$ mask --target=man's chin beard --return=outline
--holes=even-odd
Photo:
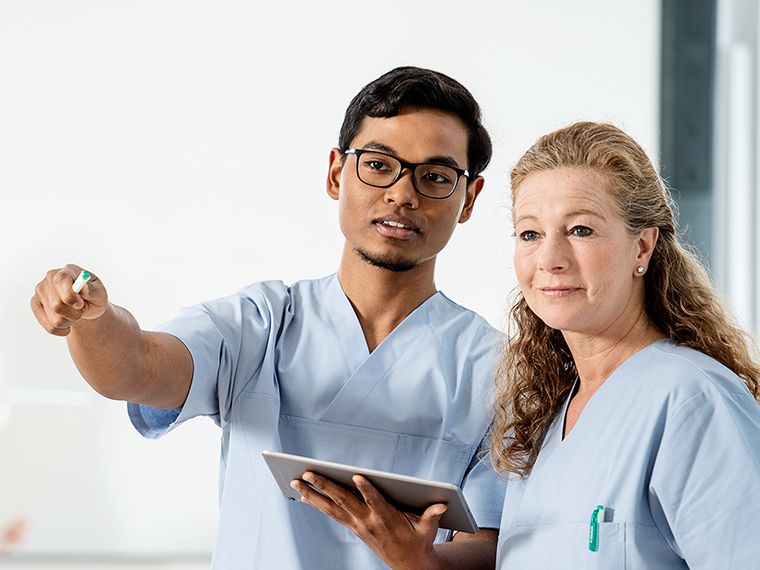
[[[416,266],[416,262],[401,260],[395,260],[372,255],[357,248],[355,250],[361,259],[370,265],[393,272],[405,272],[411,270]]]

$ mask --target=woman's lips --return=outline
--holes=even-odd
[[[538,289],[544,296],[556,298],[557,297],[562,297],[570,295],[577,292],[581,290],[581,289],[577,287],[563,286],[557,286],[555,287],[543,287]]]

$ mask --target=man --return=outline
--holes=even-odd
[[[408,66],[392,70],[365,87],[348,106],[337,147],[330,152],[326,193],[337,202],[345,245],[337,275],[288,285],[273,281],[253,284],[232,296],[195,306],[153,332],[142,331],[128,311],[109,303],[103,283],[96,276],[76,295],[71,286],[81,268],[71,265],[49,272],[37,288],[31,306],[39,322],[52,334],[67,336],[70,352],[84,378],[102,395],[128,401],[131,421],[144,436],[157,437],[193,416],[210,415],[222,429],[222,458],[220,519],[213,568],[373,568],[385,566],[353,533],[311,507],[284,500],[259,454],[264,448],[460,484],[482,531],[475,534],[460,533],[434,551],[437,566],[493,565],[504,483],[477,454],[490,422],[489,397],[499,336],[481,317],[453,303],[435,288],[434,263],[458,224],[468,220],[484,181],[480,174],[491,158],[491,142],[481,123],[479,107],[465,87],[443,74]],[[440,513],[434,511],[408,520],[420,523],[420,533],[435,531]]]

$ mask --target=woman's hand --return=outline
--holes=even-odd
[[[421,570],[427,568],[437,568],[433,544],[439,525],[439,521],[446,509],[445,504],[432,504],[419,516],[396,509],[362,476],[354,475],[352,479],[361,496],[342,487],[326,478],[311,472],[305,472],[303,481],[295,480],[290,485],[302,495],[300,499],[347,527],[387,564],[397,570],[407,568]],[[320,491],[313,490],[306,482]]]

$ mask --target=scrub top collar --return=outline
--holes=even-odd
[[[336,273],[329,278],[327,292],[329,301],[326,305],[335,309],[330,312],[330,319],[341,336],[346,351],[347,361],[354,363],[354,371],[370,354],[360,322],[350,301],[344,291]],[[381,349],[384,344],[395,344],[396,337],[417,333],[415,325],[420,322],[430,322],[430,312],[438,308],[438,306],[445,297],[441,291],[437,291],[425,300],[397,325],[387,338],[382,341],[376,348],[374,352]],[[385,341],[393,336],[394,343]]]

